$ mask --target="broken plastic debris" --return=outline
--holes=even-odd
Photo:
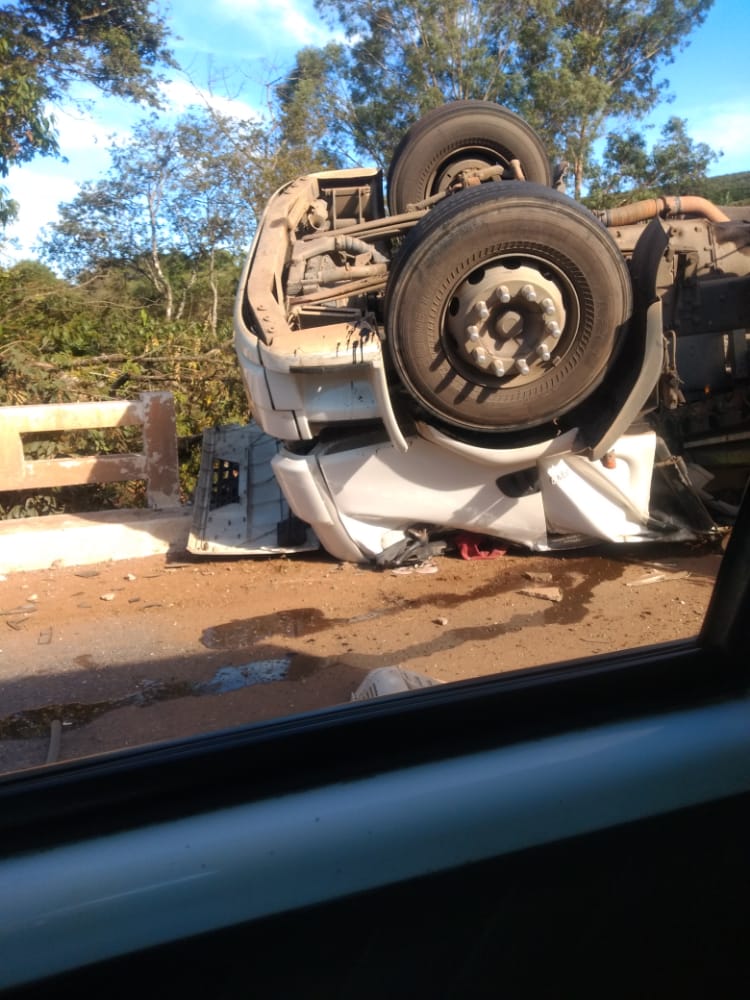
[[[660,582],[665,582],[674,580],[687,579],[691,574],[687,571],[682,571],[671,573],[653,573],[633,581],[626,582],[625,585],[629,587],[635,587]]]
[[[37,605],[29,603],[7,610],[0,611],[0,616],[11,616],[21,614],[26,614],[34,612],[38,610]]]
[[[436,574],[439,570],[437,564],[429,560],[425,562],[415,565],[399,566],[391,570],[391,575],[409,575],[413,573],[424,575]]]
[[[529,596],[535,598],[552,602],[561,602],[563,598],[562,590],[558,587],[537,587],[522,589],[519,593],[525,596]]]
[[[351,701],[363,701],[382,696],[401,693],[437,685],[443,682],[422,674],[395,666],[389,666],[375,669],[369,672],[351,696]]]

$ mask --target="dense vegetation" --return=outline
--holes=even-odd
[[[87,84],[101,93],[158,106],[159,71],[175,65],[166,43],[168,33],[163,18],[153,10],[150,0],[120,0],[112,5],[89,0],[15,0],[0,6],[0,177],[6,177],[10,164],[27,162],[37,155],[54,155],[60,153],[52,108],[64,97],[68,97],[74,85]],[[18,207],[7,199],[5,189],[0,187],[0,223],[13,217]]]
[[[666,93],[659,74],[704,18],[713,0],[530,0],[524,19],[496,0],[357,0],[315,0],[321,14],[339,26],[348,43],[300,50],[290,71],[272,93],[268,115],[262,122],[235,120],[201,105],[177,119],[158,113],[158,74],[172,67],[165,24],[151,0],[134,0],[106,6],[92,0],[18,1],[0,6],[0,179],[12,164],[61,153],[49,109],[79,83],[152,107],[126,142],[112,145],[110,169],[100,179],[88,179],[49,231],[38,260],[0,266],[0,405],[131,397],[144,390],[169,389],[176,397],[185,497],[195,481],[201,432],[208,425],[247,420],[248,410],[231,342],[231,313],[240,266],[266,198],[284,179],[312,169],[365,161],[386,164],[400,132],[426,109],[459,97],[491,98],[520,112],[539,129],[554,158],[570,163],[570,192],[598,207],[659,191],[703,194],[722,204],[750,201],[750,173],[707,179],[715,151],[691,140],[685,120],[673,118],[650,146],[637,125]],[[73,488],[50,498],[0,494],[0,516],[16,516],[93,502]],[[29,455],[75,450],[83,443],[78,435],[25,442]],[[137,501],[137,487],[98,488],[96,505]],[[122,434],[95,435],[100,450],[128,446]],[[0,226],[18,209],[0,190]]]
[[[248,410],[231,341],[231,311],[239,262],[224,254],[214,267],[219,306],[216,327],[204,320],[213,310],[213,290],[200,281],[194,283],[180,319],[166,321],[148,286],[136,269],[114,268],[74,283],[58,277],[44,264],[25,261],[0,272],[0,314],[3,318],[0,336],[0,405],[134,398],[142,391],[171,391],[175,399],[184,497],[188,500],[199,468],[201,433],[207,425],[247,421]],[[72,487],[39,496],[22,493],[0,493],[0,516],[22,516],[55,510],[140,504],[142,500],[142,486],[128,484],[97,487]],[[80,434],[24,436],[25,452],[31,458],[81,453],[130,450],[130,435],[121,431]],[[167,262],[171,273],[180,274],[181,260]]]
[[[698,188],[698,193],[720,205],[750,205],[750,170],[718,176],[704,178]]]

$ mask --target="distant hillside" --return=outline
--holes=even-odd
[[[648,186],[632,188],[628,190],[600,192],[594,195],[588,195],[582,199],[583,203],[593,210],[608,208],[629,202],[659,197],[665,195],[692,195],[704,197],[718,206],[750,206],[750,171],[742,171],[690,181],[683,178],[666,187]]]
[[[718,205],[739,205],[750,204],[750,171],[746,171],[707,178],[701,185],[701,190],[697,192]]]

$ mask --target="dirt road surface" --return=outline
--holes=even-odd
[[[347,702],[371,669],[395,665],[447,682],[676,639],[698,633],[721,556],[704,548],[638,546],[560,555],[507,554],[499,558],[468,561],[451,554],[437,558],[425,568],[400,572],[339,563],[322,554],[241,560],[153,558],[12,574],[0,579],[0,773],[38,766],[50,759],[64,760],[254,723]]]

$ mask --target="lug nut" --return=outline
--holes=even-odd
[[[500,361],[495,361],[492,365],[492,369],[494,373],[497,377],[502,377],[505,373],[505,369],[503,365]]]
[[[556,339],[560,337],[562,332],[559,325],[556,321],[552,321],[545,324],[547,332],[554,338]]]
[[[476,362],[481,365],[485,364],[487,359],[485,351],[481,348],[474,349],[474,355]]]
[[[538,346],[537,352],[541,359],[546,362],[550,360],[550,352],[548,347],[545,342]]]
[[[546,315],[551,315],[555,313],[555,306],[551,298],[547,297],[541,301],[541,307],[543,311]]]
[[[497,292],[498,297],[501,303],[506,304],[510,301],[511,297],[510,293],[507,286],[502,285],[498,287]]]
[[[490,313],[485,301],[478,301],[477,304],[477,311],[481,319],[485,320],[489,317]]]
[[[532,285],[526,284],[521,290],[521,294],[527,301],[532,303],[537,301],[537,295],[535,290]]]
[[[517,368],[521,374],[526,375],[529,373],[529,368],[527,363],[525,359],[519,359],[516,363]]]
[[[466,331],[470,341],[475,342],[479,340],[479,331],[476,325],[471,325],[467,327]]]

